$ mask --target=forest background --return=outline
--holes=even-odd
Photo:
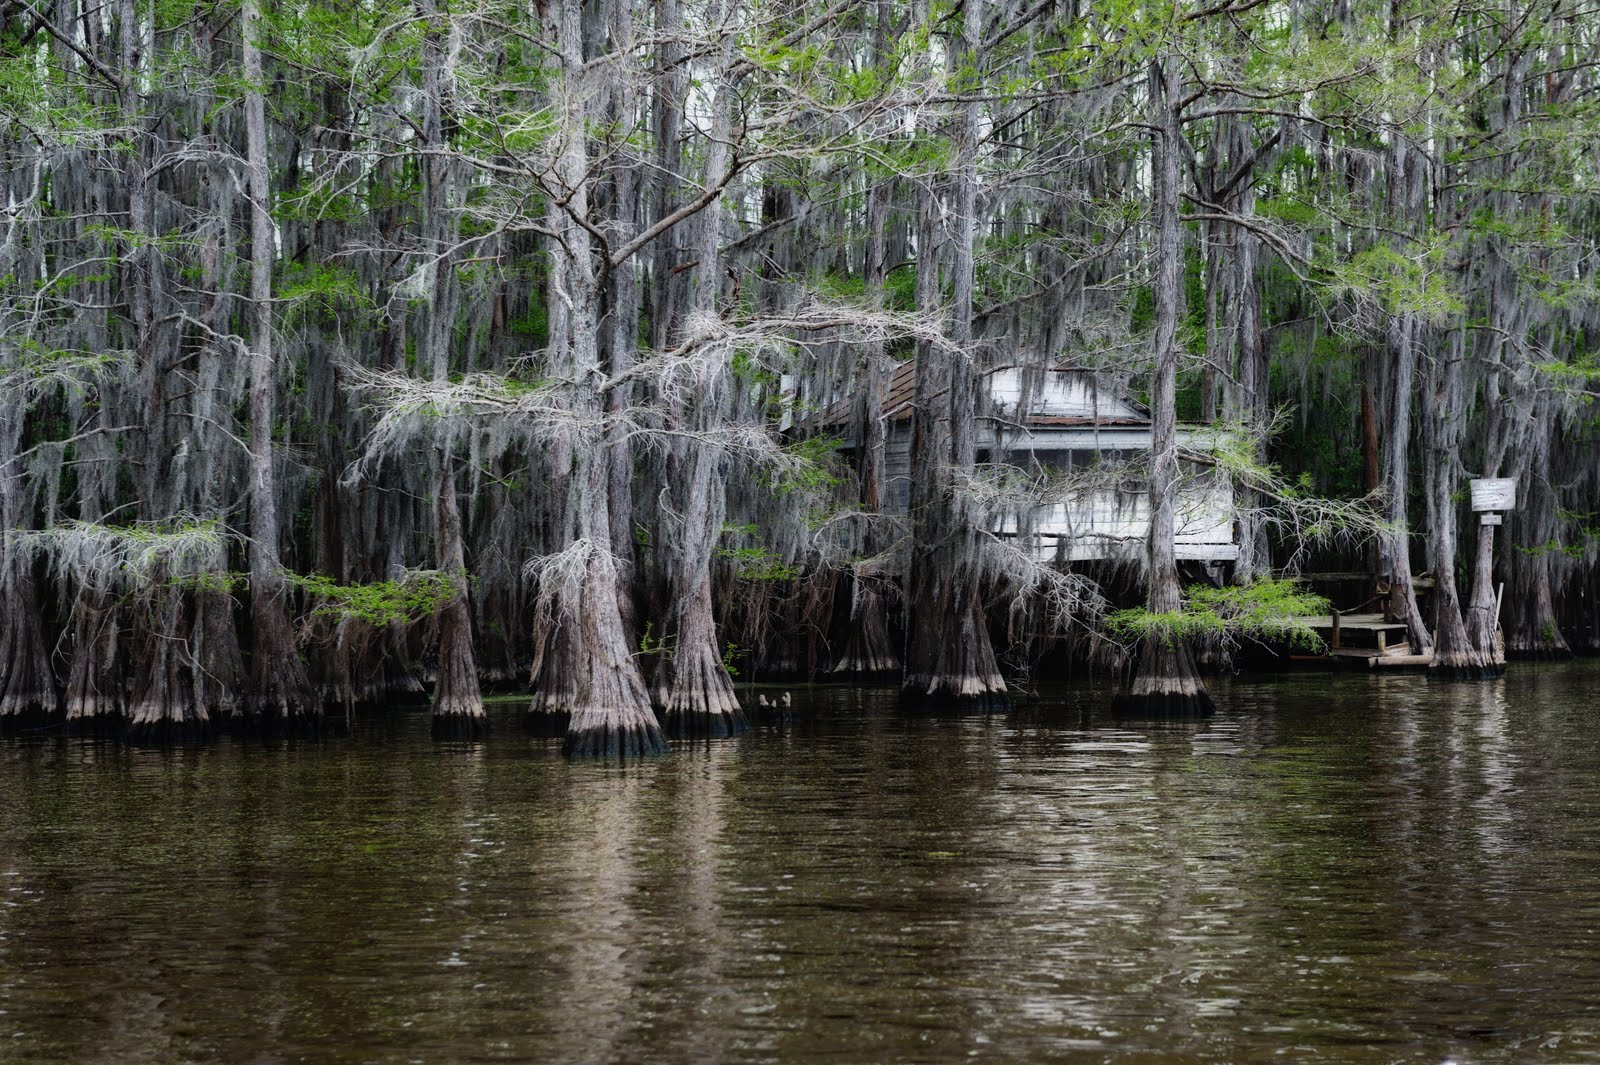
[[[431,698],[439,736],[481,733],[484,685],[532,684],[531,720],[565,731],[571,755],[660,751],[669,735],[730,734],[745,726],[732,675],[890,677],[916,699],[991,706],[1051,668],[1126,670],[1147,707],[1204,710],[1203,665],[1224,660],[1237,632],[1287,635],[1313,601],[1275,578],[1307,563],[1372,570],[1415,648],[1455,675],[1487,676],[1513,656],[1600,650],[1600,362],[1595,342],[1600,11],[1581,2],[890,0],[237,0],[0,0],[0,520],[0,720],[169,738],[229,727],[317,730],[331,708]],[[987,370],[1020,364],[1029,382],[1064,364],[1143,398],[1153,414],[1153,450],[1074,475],[980,455]],[[1241,542],[1229,589],[1185,592],[1171,543],[1180,418],[1218,428],[1207,465],[1234,483]],[[1110,483],[1139,484],[1153,516],[1148,546],[1097,565],[1042,565],[1026,541],[1034,508]],[[910,515],[885,512],[883,385],[905,360],[917,364]],[[1464,499],[1468,476],[1515,477],[1520,499],[1497,540],[1474,524]],[[1411,578],[1434,577],[1425,617]]]

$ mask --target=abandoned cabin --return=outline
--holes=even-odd
[[[1001,513],[993,530],[1002,535],[1030,535],[1038,560],[1059,563],[1142,558],[1150,526],[1148,484],[1138,464],[1120,465],[1151,449],[1151,420],[1148,410],[1123,390],[1105,384],[1091,371],[1061,368],[1029,373],[1016,366],[1004,366],[983,374],[976,461],[1068,474],[1102,470],[1107,475],[1065,479],[1060,497],[1024,515]],[[1179,425],[1177,433],[1183,477],[1176,505],[1175,548],[1178,561],[1202,564],[1217,576],[1239,556],[1231,482],[1209,459],[1216,433],[1211,427]],[[910,506],[912,417],[916,384],[916,364],[907,360],[886,380],[881,398],[885,429],[883,510],[904,515]],[[830,404],[811,425],[818,428],[848,425],[848,404]],[[860,443],[847,437],[841,449],[849,455]]]

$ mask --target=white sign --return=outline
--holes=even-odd
[[[1471,504],[1473,512],[1500,512],[1514,509],[1516,504],[1516,478],[1499,478],[1497,479],[1474,479],[1470,481]]]

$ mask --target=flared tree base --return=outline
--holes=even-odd
[[[467,741],[485,738],[489,733],[490,729],[487,716],[481,711],[477,713],[461,712],[436,713],[432,715],[431,734],[433,739],[445,741]]]
[[[1571,647],[1540,644],[1519,646],[1509,646],[1506,653],[1507,659],[1522,661],[1568,661],[1574,656]]]
[[[899,700],[902,709],[921,712],[946,713],[980,713],[1009,711],[1013,706],[1013,702],[1003,679],[996,676],[937,677],[923,676],[907,676],[900,691]]]
[[[575,759],[605,759],[626,761],[665,754],[670,749],[660,728],[652,718],[646,723],[633,714],[599,714],[591,713],[573,713],[573,727],[569,727],[562,749],[563,756]],[[580,719],[594,723],[579,726]]]
[[[1215,704],[1207,691],[1202,687],[1190,685],[1183,689],[1120,693],[1113,698],[1112,707],[1113,713],[1122,718],[1153,720],[1210,717],[1215,711]]]
[[[123,735],[124,741],[132,745],[147,746],[167,746],[203,743],[215,736],[214,722],[207,718],[173,719],[175,718],[136,718],[129,723]]]
[[[1502,678],[1505,674],[1505,663],[1478,652],[1467,652],[1456,654],[1436,654],[1429,666],[1429,676],[1440,679],[1472,681]]]
[[[742,710],[735,706],[734,710],[665,710],[660,715],[660,724],[664,734],[674,739],[727,738],[746,734],[751,731],[750,722]]]

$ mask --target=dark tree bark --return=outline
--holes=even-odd
[[[962,104],[957,147],[958,168],[953,181],[954,239],[952,273],[954,295],[949,348],[924,342],[918,347],[918,375],[912,446],[913,538],[906,621],[908,633],[902,699],[915,703],[981,709],[1009,705],[1007,686],[994,653],[981,598],[978,529],[974,504],[957,479],[975,468],[979,385],[973,327],[974,261],[980,104],[975,101]],[[937,206],[930,191],[923,202],[917,254],[919,303],[925,312],[938,305]],[[975,60],[985,6],[977,0],[964,4],[961,39],[951,50],[951,67]]]
[[[1171,615],[1181,610],[1182,598],[1176,562],[1175,509],[1180,480],[1176,428],[1176,371],[1180,352],[1176,330],[1182,310],[1182,245],[1179,224],[1181,127],[1178,108],[1182,95],[1177,58],[1168,56],[1151,63],[1149,78],[1152,126],[1152,165],[1155,248],[1153,363],[1150,398],[1152,432],[1149,501],[1151,517],[1147,549],[1147,609],[1152,616]],[[1118,701],[1119,711],[1134,714],[1179,715],[1211,713],[1214,706],[1196,668],[1192,650],[1178,634],[1157,631],[1144,638],[1131,692]]]
[[[247,724],[298,731],[320,732],[323,712],[294,644],[287,611],[286,592],[279,556],[276,480],[273,465],[274,404],[276,381],[273,341],[272,273],[275,256],[266,118],[262,92],[264,77],[259,37],[261,30],[260,0],[243,0],[241,27],[244,78],[248,86],[244,102],[251,226],[250,296],[252,315],[249,386],[248,488],[250,544],[249,549],[252,631],[252,687],[245,707]]]
[[[419,13],[429,27],[423,42],[423,89],[424,93],[422,255],[431,264],[432,292],[421,334],[426,349],[419,353],[437,384],[448,380],[456,306],[455,259],[459,230],[449,146],[444,130],[444,98],[447,91],[449,52],[434,0],[419,0]],[[466,558],[457,494],[454,456],[449,445],[434,448],[431,473],[438,567],[451,581],[452,596],[438,611],[438,663],[433,696],[432,734],[437,739],[469,739],[487,735],[488,721],[482,699],[473,644]]]

